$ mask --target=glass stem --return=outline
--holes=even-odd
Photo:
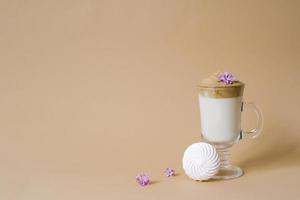
[[[220,159],[220,168],[227,168],[231,165],[230,164],[229,160],[230,154],[228,146],[227,148],[217,148],[217,151],[219,155]]]

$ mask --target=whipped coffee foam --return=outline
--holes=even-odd
[[[220,75],[225,72],[219,71],[216,72],[210,76],[202,80],[198,86],[200,90],[200,94],[207,97],[218,98],[227,98],[238,97],[243,95],[244,83],[241,82],[237,80],[235,80],[230,84],[226,84],[219,80]]]

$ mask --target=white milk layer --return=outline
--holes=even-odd
[[[199,94],[200,111],[201,119],[201,125],[202,135],[204,139],[210,142],[222,143],[229,142],[234,142],[239,136],[241,128],[241,115],[242,97],[226,98],[212,98],[203,96]]]

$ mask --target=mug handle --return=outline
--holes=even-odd
[[[240,139],[245,138],[250,138],[252,139],[257,137],[262,132],[263,126],[263,117],[261,109],[255,104],[252,102],[242,102],[242,104],[241,111],[243,112],[247,109],[255,110],[253,111],[256,113],[257,119],[257,124],[255,128],[248,131],[249,130],[241,130],[241,132]]]

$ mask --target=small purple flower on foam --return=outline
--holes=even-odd
[[[141,175],[137,175],[135,178],[138,184],[142,186],[145,186],[150,184],[150,181],[149,176],[148,176],[144,174],[139,174]]]
[[[232,84],[234,82],[235,78],[233,75],[227,72],[222,73],[218,78],[219,80],[220,81],[227,85],[230,84]]]
[[[174,169],[167,167],[169,168],[166,168],[164,172],[167,177],[170,177],[175,175],[175,173]]]

